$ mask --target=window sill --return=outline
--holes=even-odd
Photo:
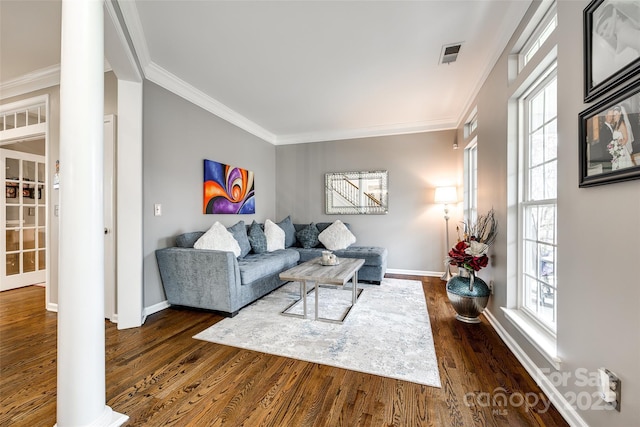
[[[560,370],[561,361],[557,355],[557,349],[556,338],[547,331],[542,328],[529,318],[527,315],[516,309],[510,309],[502,307],[503,312],[505,313],[506,317],[542,355],[552,364],[555,369]]]

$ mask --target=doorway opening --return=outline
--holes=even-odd
[[[48,294],[49,275],[48,271],[50,239],[48,167],[47,155],[48,149],[48,95],[0,106],[0,179],[5,185],[5,197],[0,198],[0,233],[6,238],[0,248],[0,291],[38,284],[46,286]]]

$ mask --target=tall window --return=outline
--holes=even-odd
[[[469,144],[465,150],[465,219],[467,223],[475,223],[477,216],[477,192],[478,188],[477,181],[477,143],[476,138]]]
[[[464,127],[464,138],[466,139],[471,137],[473,133],[477,130],[478,122],[477,111],[477,107],[474,107],[470,115],[466,121]]]
[[[478,123],[477,116],[478,115],[474,115],[466,124],[465,122],[464,130],[464,134],[465,138],[467,138],[473,134],[476,131]]]
[[[555,30],[557,26],[557,14],[555,5],[552,5],[540,24],[526,43],[521,52],[519,60],[520,62],[520,71],[533,58],[540,48]]]
[[[520,216],[520,239],[521,251],[519,275],[520,283],[520,308],[553,333],[556,329],[557,309],[557,163],[557,80],[555,68],[543,79],[533,86],[519,101],[524,113],[521,175],[523,182],[521,189],[519,212]]]

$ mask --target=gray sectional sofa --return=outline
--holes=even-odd
[[[195,249],[194,244],[205,232],[192,232],[179,235],[176,239],[176,246],[157,250],[156,257],[167,301],[172,305],[212,310],[231,317],[235,316],[240,309],[267,294],[285,283],[279,279],[279,273],[298,264],[319,256],[325,248],[321,245],[310,248],[301,247],[295,238],[290,236],[292,231],[287,230],[287,247],[270,252],[255,253],[253,250],[244,256],[236,257],[233,252],[217,250]],[[358,275],[358,280],[380,284],[386,271],[387,255],[387,248],[352,245],[345,249],[333,251],[338,258],[361,258],[366,260]],[[309,224],[289,224],[290,229],[299,232]],[[317,223],[317,227],[320,232],[332,223]]]

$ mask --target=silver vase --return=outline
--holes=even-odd
[[[480,323],[479,315],[485,310],[490,294],[490,290],[486,283],[480,278],[476,277],[474,273],[464,268],[459,268],[459,274],[451,278],[447,283],[447,294],[450,301],[457,314],[456,318],[462,322],[471,323]]]

